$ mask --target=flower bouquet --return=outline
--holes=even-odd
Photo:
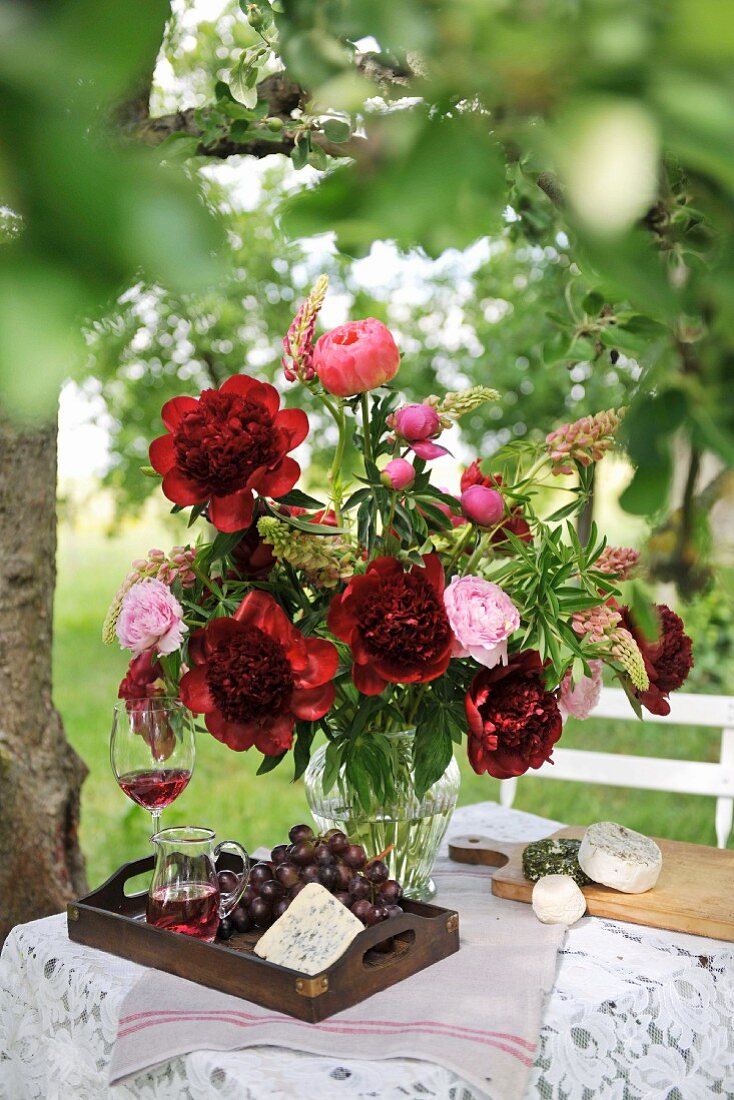
[[[668,694],[682,685],[692,664],[691,645],[679,617],[666,606],[649,607],[635,585],[630,607],[621,602],[620,586],[638,565],[636,551],[608,546],[594,526],[586,546],[578,539],[573,521],[589,500],[594,466],[612,446],[624,411],[609,410],[554,430],[543,443],[515,442],[493,455],[487,470],[476,459],[463,472],[458,496],[435,484],[430,462],[447,451],[440,439],[446,430],[500,395],[484,385],[404,405],[392,383],[399,369],[400,354],[390,331],[374,318],[348,323],[315,339],[315,326],[326,288],[323,277],[301,307],[283,343],[285,379],[308,389],[337,427],[328,484],[296,488],[302,471],[292,452],[309,437],[309,418],[299,408],[283,408],[277,388],[242,374],[196,396],[176,396],[161,409],[165,432],[151,443],[149,475],[157,477],[175,513],[190,508],[189,526],[199,520],[203,530],[193,543],[134,562],[108,613],[103,635],[133,652],[119,695],[132,702],[158,693],[179,696],[212,736],[237,752],[254,749],[263,756],[258,773],[269,772],[292,753],[296,778],[308,770],[307,793],[319,825],[341,827],[376,851],[393,845],[391,872],[415,895],[428,891],[428,872],[459,792],[454,749],[466,739],[471,768],[504,780],[550,761],[566,715],[585,718],[598,700],[603,664],[613,671],[635,708],[665,714]],[[540,514],[550,488],[562,490],[568,500],[549,516]]]

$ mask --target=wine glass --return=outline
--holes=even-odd
[[[115,706],[110,745],[111,766],[118,784],[128,797],[151,813],[153,836],[159,831],[161,812],[179,796],[189,783],[195,759],[195,736],[191,712],[176,698],[158,696],[145,699],[125,700]]]

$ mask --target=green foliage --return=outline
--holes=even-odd
[[[135,87],[157,53],[170,6],[163,0],[134,0],[121,22],[117,5],[105,0],[92,3],[79,1],[61,6],[19,5],[19,17],[0,44],[0,87],[3,99],[0,140],[3,151],[0,204],[11,208],[22,220],[22,228],[0,252],[0,394],[11,409],[28,414],[53,409],[60,380],[79,365],[84,350],[78,327],[83,315],[92,314],[139,271],[182,291],[215,277],[219,269],[214,255],[220,239],[214,220],[198,198],[196,186],[179,171],[163,167],[155,153],[114,138],[114,105],[135,94]]]

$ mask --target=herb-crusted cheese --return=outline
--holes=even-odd
[[[308,975],[318,974],[340,958],[364,926],[346,907],[318,883],[310,883],[300,891],[284,914],[264,933],[255,946],[254,953],[271,962]]]
[[[522,867],[525,877],[533,883],[544,877],[551,875],[563,875],[571,877],[579,887],[588,885],[591,881],[579,865],[578,856],[580,840],[566,838],[548,839],[528,844],[522,852]]]
[[[647,891],[655,885],[662,867],[662,854],[656,843],[648,837],[612,822],[601,822],[588,826],[579,850],[578,857],[580,866],[593,881],[627,893],[639,893]]]

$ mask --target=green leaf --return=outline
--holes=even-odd
[[[430,705],[423,709],[426,717],[417,724],[413,747],[413,762],[414,766],[416,795],[421,800],[428,789],[441,777],[448,766],[453,755],[453,742],[450,725],[442,708],[434,709]]]
[[[310,149],[310,135],[306,135],[300,134],[296,140],[291,155],[292,164],[296,170],[300,170],[308,164]]]
[[[266,774],[272,771],[279,765],[286,755],[286,753],[284,752],[277,756],[264,756],[256,772],[257,776]]]
[[[329,741],[327,745],[325,756],[325,763],[322,784],[324,793],[328,794],[334,786],[342,764],[342,743],[335,741]]]
[[[340,119],[330,118],[325,121],[322,126],[323,133],[327,139],[335,143],[341,143],[350,139],[352,131],[351,125],[347,122]]]
[[[296,488],[284,495],[276,498],[277,502],[289,506],[295,506],[299,507],[321,509],[325,508],[324,504],[315,498]]]
[[[254,108],[258,99],[258,94],[256,85],[258,72],[248,59],[245,51],[240,57],[230,74],[229,86],[232,97],[238,102],[250,109]]]
[[[630,586],[629,602],[633,620],[648,642],[653,642],[658,638],[660,631],[660,623],[657,612],[644,588],[636,579]]]

